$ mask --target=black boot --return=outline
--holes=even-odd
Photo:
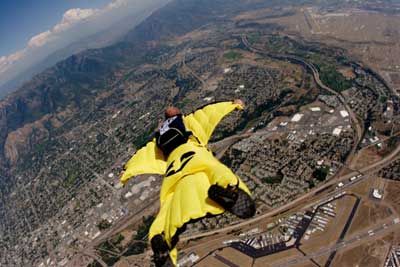
[[[247,193],[237,187],[232,187],[224,188],[220,186],[216,185],[212,185],[208,190],[208,194],[209,198],[215,201],[225,209],[230,212],[234,214],[238,217],[243,219],[253,217],[256,211],[255,203]]]
[[[153,259],[156,267],[173,267],[173,264],[169,256],[169,249],[168,245],[160,233],[159,235],[155,235],[151,240],[151,245],[153,252]]]
[[[235,203],[229,211],[237,216],[242,219],[244,219],[249,218],[254,216],[256,212],[255,202],[254,201],[246,192],[240,189],[238,189],[238,197]]]

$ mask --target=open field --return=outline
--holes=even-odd
[[[345,224],[349,217],[351,211],[356,200],[352,197],[347,196],[337,201],[336,202],[338,208],[337,213],[335,218],[330,221],[326,228],[324,232],[318,232],[315,234],[311,235],[309,241],[302,240],[302,244],[299,248],[306,254],[308,254],[316,251],[322,247],[328,247],[332,246],[337,242]],[[326,261],[326,256],[320,257],[316,260],[319,264],[323,265]]]
[[[289,250],[278,253],[265,257],[257,259],[255,263],[255,266],[259,267],[266,266],[272,266],[275,262],[279,262],[283,259],[291,260],[289,259],[294,258],[304,255],[302,253],[295,249],[290,249],[292,250]]]
[[[378,152],[376,147],[369,147],[358,152],[354,157],[353,163],[351,164],[350,168],[355,169],[360,169],[365,167],[369,165],[374,162],[381,160],[382,158],[378,153]]]
[[[386,14],[358,9],[332,12],[327,12],[313,8],[294,8],[287,11],[285,16],[279,17],[269,17],[265,15],[266,9],[264,13],[260,11],[246,13],[236,18],[238,20],[250,20],[264,25],[273,24],[277,24],[283,26],[286,33],[294,35],[298,35],[310,40],[320,41],[332,45],[344,48],[357,59],[381,74],[388,83],[395,89],[400,90],[400,31],[398,25],[400,25],[400,16]],[[353,75],[342,68],[340,72],[351,78]]]
[[[393,205],[394,208],[397,213],[400,214],[400,193],[399,195],[400,189],[400,182],[398,181],[388,181],[385,190],[385,200]]]
[[[390,233],[383,238],[376,240],[371,241],[342,252],[337,253],[336,257],[333,262],[331,266],[351,267],[356,266],[371,267],[382,266],[385,260],[385,258],[393,240],[394,233]]]
[[[373,202],[371,201],[367,202],[363,201],[360,205],[348,233],[350,235],[357,233],[359,231],[367,229],[372,225],[374,225],[383,220],[391,216],[391,212],[385,206],[381,205],[377,202]]]

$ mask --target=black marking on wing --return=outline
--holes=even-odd
[[[189,162],[194,157],[195,153],[196,152],[191,151],[186,153],[181,156],[181,165],[179,169],[177,170],[173,170],[169,171],[173,164],[173,162],[168,166],[167,171],[166,177],[173,175],[177,173],[183,169]]]
[[[180,159],[182,163],[184,159],[188,158],[196,153],[192,151],[190,151],[185,153],[181,156],[181,158]]]

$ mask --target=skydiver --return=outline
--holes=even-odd
[[[155,134],[155,138],[140,149],[135,154],[127,163],[120,180],[123,185],[132,177],[142,174],[159,174],[164,176],[160,194],[160,210],[149,230],[149,238],[154,255],[155,266],[172,266],[177,264],[177,251],[176,246],[179,236],[184,230],[187,223],[211,215],[218,215],[228,211],[243,219],[251,217],[255,214],[255,204],[247,187],[231,170],[214,157],[212,153],[207,147],[208,142],[215,128],[224,116],[236,109],[242,110],[245,106],[241,100],[222,102],[208,105],[190,114],[184,116],[178,108],[170,107],[165,110],[165,120],[159,127]]]

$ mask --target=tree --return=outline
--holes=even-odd
[[[98,229],[102,231],[111,227],[111,223],[110,223],[106,220],[104,219],[100,221],[97,225]]]

